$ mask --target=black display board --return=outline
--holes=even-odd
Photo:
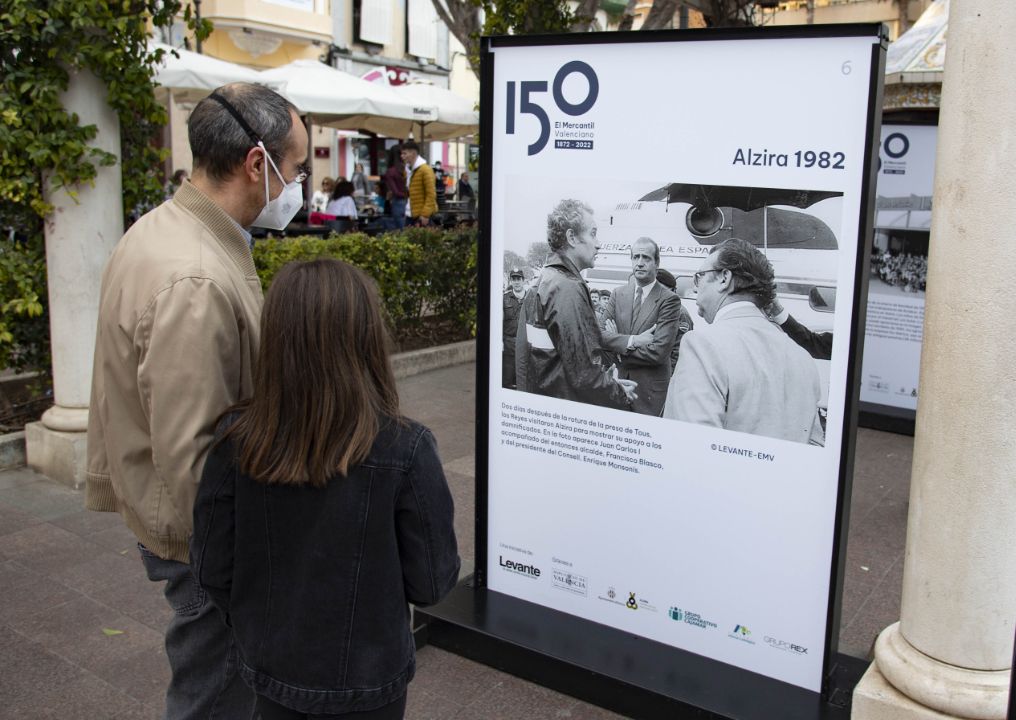
[[[864,666],[836,652],[854,442],[886,38],[882,25],[839,25],[789,28],[616,33],[484,39],[481,56],[481,220],[477,396],[476,573],[442,604],[417,611],[421,638],[555,688],[640,717],[672,716],[677,709],[701,717],[846,717],[849,694]],[[642,282],[631,249],[647,236],[660,248],[656,264],[675,276],[678,300],[664,299],[671,311],[683,308],[696,325],[683,339],[675,369],[661,385],[632,372],[623,344],[613,360],[585,358],[605,377],[593,376],[568,344],[590,337],[605,347],[612,326],[582,336],[594,311],[587,298],[576,302],[575,287],[609,291],[618,323],[627,292]],[[808,329],[825,334],[825,350],[809,354],[747,304],[724,298],[721,285],[735,274],[711,270],[712,248],[730,236],[745,240],[766,257],[781,305]],[[758,372],[758,386],[782,377],[781,403],[746,398],[753,382],[729,383],[720,409],[704,389]],[[638,377],[646,399],[658,389],[657,406],[613,407],[615,377]],[[736,352],[735,312],[766,338],[758,350]],[[696,365],[696,350],[711,342],[730,351]],[[559,354],[560,382],[549,382],[547,358]],[[659,316],[649,332],[662,334],[673,318]],[[511,321],[516,296],[523,295],[522,320]],[[646,298],[663,303],[658,286],[648,285]],[[554,284],[550,274],[563,272],[573,285]]]

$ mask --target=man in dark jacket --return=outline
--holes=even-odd
[[[766,309],[767,316],[775,323],[792,339],[815,359],[824,360],[830,360],[833,342],[833,333],[829,332],[817,333],[802,325],[784,309],[779,300],[774,300]]]
[[[527,294],[519,317],[516,350],[517,386],[519,390],[603,406],[626,409],[636,397],[637,382],[615,378],[606,372],[600,361],[601,335],[586,285],[579,272],[592,267],[599,246],[596,237],[597,228],[591,207],[580,201],[568,199],[560,202],[549,215],[547,239],[552,253],[542,272],[536,289]]]
[[[525,297],[527,293],[524,281],[524,274],[520,268],[516,267],[509,271],[509,289],[503,293],[502,382],[502,387],[514,389],[516,385],[516,369],[515,365],[516,351],[515,347],[519,314]]]
[[[678,333],[673,347],[671,352],[670,367],[671,375],[676,367],[679,355],[681,340],[685,334],[694,329],[694,323],[691,316],[682,304],[679,306],[678,327]],[[673,274],[662,268],[657,269],[657,281],[671,292],[677,295],[676,284],[676,279]]]

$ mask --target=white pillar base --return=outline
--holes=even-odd
[[[87,455],[87,432],[70,432],[50,429],[42,422],[35,422],[25,425],[26,443],[26,459],[29,467],[53,480],[77,490],[83,489],[85,484]]]
[[[54,405],[41,415],[41,421],[44,426],[51,430],[74,433],[87,431],[89,411],[87,407],[66,407],[58,405]]]
[[[875,661],[855,689],[852,718],[897,720],[925,718],[962,718],[966,720],[1005,720],[1010,676],[1009,670],[989,671],[970,670],[943,663],[922,653],[911,645],[900,632],[900,623],[894,623],[879,635],[875,648]]]
[[[851,720],[951,720],[956,716],[949,716],[915,702],[901,693],[888,682],[880,672],[876,663],[872,663],[854,690],[852,698]]]

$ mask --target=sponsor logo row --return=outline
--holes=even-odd
[[[736,623],[726,634],[729,639],[755,646],[759,641],[774,649],[797,655],[808,655],[808,647],[768,635],[757,636],[747,625]],[[551,584],[556,589],[587,598],[589,589],[587,577],[573,571],[569,562],[555,558],[551,572]],[[606,591],[596,596],[597,600],[612,604],[629,611],[659,613],[657,606],[647,598],[635,591],[619,590],[613,586],[607,586]],[[672,621],[707,631],[722,631],[731,626],[725,624],[721,630],[720,624],[700,614],[678,606],[670,606],[665,615]],[[538,580],[545,576],[543,570],[530,560],[521,561],[502,555],[497,558],[502,571]]]

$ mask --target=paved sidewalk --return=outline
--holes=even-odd
[[[83,496],[26,469],[0,472],[0,718],[98,720],[159,719],[168,672],[162,646],[163,630],[171,614],[158,587],[146,580],[132,537],[116,515],[82,510]],[[855,470],[840,650],[867,658],[876,633],[898,618],[912,438],[861,429]],[[429,646],[419,653],[417,678],[410,687],[407,720],[562,718],[597,720],[619,716]],[[473,568],[474,365],[468,364],[426,373],[400,381],[404,412],[434,429],[456,503],[456,527],[465,567]]]

